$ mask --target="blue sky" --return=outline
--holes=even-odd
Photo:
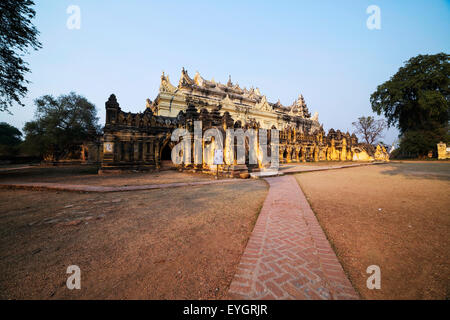
[[[157,94],[162,70],[169,74],[173,84],[177,84],[183,66],[193,76],[197,70],[205,78],[226,83],[230,74],[233,81],[247,87],[256,86],[273,103],[280,99],[284,105],[290,105],[302,92],[311,112],[319,111],[319,120],[326,130],[330,128],[352,131],[352,122],[362,115],[372,115],[369,98],[378,85],[389,79],[407,59],[418,54],[450,53],[450,1],[429,1],[323,1],[139,1],[49,0],[37,2],[35,24],[41,33],[40,38],[44,48],[26,57],[33,72],[27,78],[31,81],[25,107],[13,107],[12,114],[0,113],[0,121],[6,121],[20,128],[34,116],[33,99],[45,94],[59,95],[74,91],[85,96],[97,106],[101,122],[104,123],[104,103],[111,93],[115,93],[122,108],[134,112],[144,110],[146,98],[154,99]],[[369,30],[366,26],[367,15],[366,10],[369,5],[377,5],[381,11],[381,30]],[[70,5],[78,5],[81,10],[81,29],[69,30],[65,24],[70,15],[65,12]],[[383,141],[391,143],[398,135],[395,129],[387,132]]]

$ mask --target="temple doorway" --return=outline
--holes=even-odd
[[[161,169],[170,169],[175,167],[172,161],[171,156],[171,149],[169,143],[166,143],[162,150],[161,151]]]

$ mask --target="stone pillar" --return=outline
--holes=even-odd
[[[138,142],[138,160],[139,162],[143,162],[144,158],[144,146],[142,138],[140,138]]]
[[[326,153],[327,147],[321,147],[319,153],[319,161],[326,161]]]
[[[144,148],[143,146],[144,158],[145,162],[149,162],[150,158],[150,141],[148,138],[144,140]]]
[[[151,139],[149,142],[149,160],[152,164],[156,164],[155,153],[154,139]]]
[[[339,160],[339,154],[338,150],[336,150],[334,137],[331,141],[331,145],[330,156],[331,159],[330,160],[334,161]]]
[[[133,155],[133,162],[138,162],[139,160],[139,148],[138,150],[139,145],[138,141],[133,141],[132,149]]]
[[[447,154],[447,148],[446,143],[445,143],[441,141],[441,142],[437,144],[438,155],[438,159],[443,160],[449,158]]]
[[[343,146],[342,149],[340,156],[340,160],[342,161],[346,161],[347,159],[347,153],[346,146]]]
[[[352,152],[350,149],[347,151],[347,159],[348,161],[352,161],[353,157]]]
[[[129,153],[130,146],[130,142],[128,141],[124,141],[121,143],[124,143],[124,158],[123,156],[124,161],[129,162],[130,160],[130,151]]]
[[[117,158],[116,159],[117,162],[121,161],[122,157],[122,148],[123,142],[122,142],[118,140],[116,140],[116,151],[115,153]]]
[[[159,141],[155,141],[157,142],[154,145],[154,154],[155,164],[157,169],[160,169],[161,165],[160,148]]]

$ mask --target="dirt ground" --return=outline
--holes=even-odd
[[[94,166],[63,166],[57,167],[47,166],[45,167],[39,166],[17,170],[9,170],[2,171],[0,167],[0,182],[42,182],[65,183],[85,185],[106,186],[116,186],[139,185],[158,184],[209,180],[214,179],[214,176],[198,173],[179,172],[175,170],[171,170],[156,172],[148,172],[150,173],[140,172],[119,174],[97,175],[98,167]]]
[[[403,162],[346,169],[298,174],[296,176],[347,274],[363,299],[450,299],[450,163],[434,162]],[[381,269],[381,290],[369,290],[366,286],[367,275],[366,268],[371,265],[378,265]]]
[[[214,185],[132,192],[97,194],[91,193],[15,190],[0,190],[0,299],[221,299],[226,293],[268,190],[265,181],[258,180],[232,184]],[[69,290],[66,286],[66,268],[71,265],[78,265],[81,270],[81,290]]]
[[[318,162],[300,162],[284,163],[280,164],[281,169],[282,168],[297,167],[320,167],[324,166],[335,167],[345,165],[349,165],[356,164],[356,162],[348,161],[320,161]],[[366,162],[361,161],[357,163],[368,163],[370,162]]]

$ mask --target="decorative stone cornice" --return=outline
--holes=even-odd
[[[264,111],[272,111],[272,108],[267,101],[266,96],[263,96],[260,102],[255,105],[255,109],[257,110]]]
[[[164,74],[164,71],[161,77],[160,90],[160,92],[166,92],[173,93],[175,92],[177,88],[170,83],[170,81],[169,76]]]

